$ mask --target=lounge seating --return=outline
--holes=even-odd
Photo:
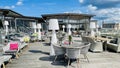
[[[12,56],[8,55],[3,55],[1,56],[0,57],[0,66],[1,66],[2,64],[3,68],[5,68],[5,64],[3,63],[8,62],[9,62]],[[1,68],[1,67],[0,67],[0,68]]]
[[[53,47],[55,52],[55,56],[54,63],[55,61],[56,60],[58,56],[63,55],[64,56],[66,52],[65,48],[61,47],[60,45],[54,44],[53,43]]]
[[[30,41],[30,37],[28,36],[26,36],[23,38],[24,42],[29,42]]]
[[[23,42],[24,43],[20,43],[19,48],[19,50],[21,50],[28,45],[27,43]]]
[[[39,39],[35,36],[30,36],[30,42],[34,42],[38,40]]]
[[[110,42],[107,42],[107,48],[112,50],[116,52],[120,52],[120,38],[117,38],[117,39]]]
[[[4,54],[2,54],[3,50],[1,45],[0,47],[0,66],[1,66],[2,64],[3,68],[5,68],[4,60],[2,59],[5,57],[1,56]],[[1,68],[1,67],[0,67],[0,68]]]
[[[5,55],[15,55],[16,58],[18,58],[18,52],[19,52],[19,48],[16,49],[10,49],[10,44],[11,42],[4,46],[3,46],[3,50]],[[19,44],[18,44],[19,47]],[[12,42],[13,43],[13,42]],[[15,43],[16,43],[16,42]]]
[[[89,37],[87,37],[89,43],[90,42],[91,43],[90,48],[91,51],[94,52],[102,52],[103,50],[103,45],[101,41],[96,41],[93,39]]]
[[[12,56],[10,55],[3,55],[3,49],[1,45],[0,50],[0,67],[2,64],[3,68],[5,68],[5,64],[3,63],[11,61]]]
[[[0,66],[4,66],[2,67],[5,68],[5,64],[4,63],[1,59],[3,58],[1,56],[0,58],[1,62],[0,60]]]

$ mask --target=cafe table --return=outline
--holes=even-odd
[[[80,57],[81,49],[86,46],[83,46],[87,44],[85,43],[77,43],[73,42],[72,44],[63,44],[60,46],[66,49],[66,54],[69,60],[68,61],[68,65],[69,67],[70,59],[76,59],[77,63],[77,66],[79,64],[80,60],[79,61]]]
[[[78,43],[74,42],[70,44],[66,44],[62,43],[61,46],[61,47],[68,48],[80,48],[84,47],[85,43]]]

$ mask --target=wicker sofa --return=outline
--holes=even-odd
[[[109,42],[107,42],[107,48],[112,50],[116,52],[120,52],[120,38],[116,38],[118,39],[115,39]]]

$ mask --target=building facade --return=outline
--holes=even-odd
[[[8,28],[9,26],[9,30],[13,31],[12,30],[18,31],[27,32],[31,31],[32,23],[36,22],[37,23],[44,23],[43,19],[39,17],[35,17],[25,16],[14,11],[9,9],[0,9],[0,28],[3,29],[4,29],[5,25],[4,27],[4,22],[6,19],[9,23]]]
[[[107,29],[112,29],[119,30],[120,28],[120,23],[103,23],[102,26],[102,28]]]
[[[72,30],[87,30],[85,31],[89,30],[90,21],[91,17],[95,16],[93,15],[85,14],[71,13],[63,13],[59,14],[46,14],[42,15],[43,19],[45,20],[47,24],[45,25],[49,25],[48,24],[49,19],[58,19],[60,30],[62,30],[62,26],[64,25],[66,29],[65,29],[67,32],[67,28],[68,24],[71,24],[72,26]]]
[[[11,29],[15,29],[17,31],[21,30],[23,31],[27,31],[25,30],[29,31],[31,30],[30,27],[32,27],[32,23],[41,23],[42,25],[43,30],[48,30],[49,20],[50,19],[58,19],[59,23],[60,30],[62,30],[62,27],[64,24],[66,32],[67,30],[68,23],[69,24],[73,25],[72,26],[72,30],[83,30],[87,31],[91,28],[89,27],[91,19],[94,15],[86,14],[72,13],[68,13],[52,14],[46,14],[40,15],[43,17],[39,18],[41,17],[35,17],[25,16],[9,9],[0,9],[0,28],[4,28],[4,22],[2,21],[6,20],[9,21],[9,28]]]

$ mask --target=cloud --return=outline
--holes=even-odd
[[[12,4],[11,8],[15,8],[14,4],[13,6]]]
[[[12,9],[16,7],[13,5],[11,6],[5,6],[2,8],[8,9]]]
[[[22,5],[22,2],[17,2],[16,5]]]
[[[84,6],[84,9],[88,9],[85,11],[89,14],[97,15],[93,18],[96,19],[99,21],[104,21],[109,23],[110,22],[116,22],[120,23],[120,7],[119,9],[120,5],[120,0],[83,0],[85,1],[81,3],[80,0],[79,1],[83,8]]]
[[[120,6],[120,0],[84,0],[84,2],[80,5],[86,6],[90,4],[91,4],[98,7],[98,9],[106,8],[110,8]],[[81,4],[80,0],[79,1]]]
[[[92,5],[91,3],[89,6],[88,4],[88,9],[91,11],[93,11],[97,9],[97,7]]]
[[[11,9],[11,7],[9,6],[4,6],[5,9]]]
[[[15,4],[19,6],[22,5],[23,5],[23,0],[18,0],[19,1]]]
[[[95,19],[98,19],[98,20],[103,20],[107,22],[118,22],[118,23],[120,22],[120,8],[116,7],[116,8],[105,8],[105,9],[92,10],[92,11],[91,10],[88,10],[89,13],[94,14],[96,15]],[[91,12],[90,11],[91,11]]]
[[[109,17],[104,20],[108,22],[112,21],[110,22],[115,22],[120,23],[120,9],[118,8],[109,8],[111,9],[106,9],[107,13],[103,15],[107,17]],[[112,10],[112,11],[111,12],[111,10]]]
[[[13,9],[17,6],[19,6],[23,5],[23,0],[17,0],[19,1],[15,4],[8,6],[0,6],[1,8],[8,9]]]
[[[83,0],[79,0],[80,3],[83,3],[85,1]]]

